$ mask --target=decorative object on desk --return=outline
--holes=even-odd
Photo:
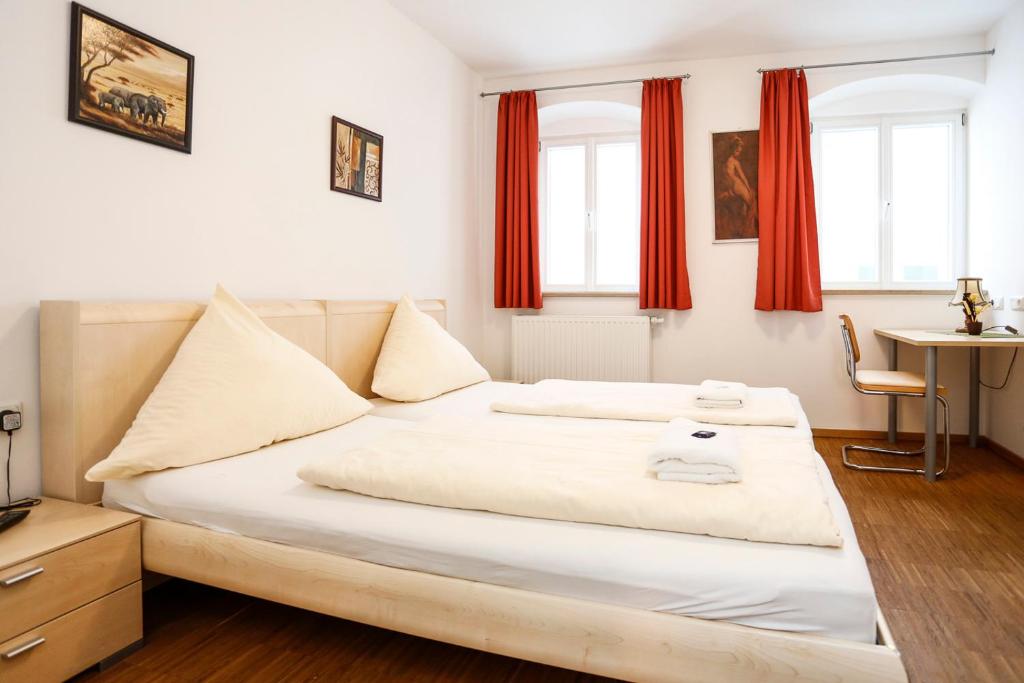
[[[973,277],[960,277],[957,282],[957,288],[948,305],[952,307],[961,307],[965,314],[965,323],[963,328],[957,328],[957,332],[966,332],[972,335],[980,335],[982,330],[982,324],[978,319],[979,314],[992,305],[981,285],[982,279]]]
[[[383,136],[343,120],[337,117],[332,117],[332,139],[331,190],[354,195],[381,202],[382,184],[382,162]]]
[[[191,152],[191,124],[194,56],[76,3],[72,2],[68,120],[187,153]]]
[[[714,243],[741,240],[750,241],[758,239],[758,203],[757,198],[758,176],[758,156],[759,130],[712,133],[712,143],[715,228]]]

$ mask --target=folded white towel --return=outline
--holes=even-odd
[[[681,481],[694,481],[702,483],[719,483],[741,481],[739,448],[734,434],[730,431],[720,431],[706,430],[707,426],[685,418],[677,418],[670,421],[654,445],[648,457],[648,468],[662,480]],[[694,436],[699,433],[703,434],[712,433],[711,437]]]
[[[734,474],[709,474],[661,472],[657,474],[658,481],[683,482],[705,484],[715,484],[736,483],[740,481],[739,475]]]
[[[693,465],[684,463],[680,461],[670,461],[669,464],[663,465],[664,469],[658,474],[701,474],[705,475],[710,474],[721,475],[736,474],[732,467],[712,464]]]
[[[703,381],[699,387],[697,394],[698,401],[702,400],[713,401],[739,401],[741,404],[747,398],[748,386],[742,383],[708,379]]]
[[[694,405],[700,408],[713,409],[719,408],[732,409],[743,408],[743,400],[721,400],[697,398]]]

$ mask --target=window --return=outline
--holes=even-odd
[[[916,114],[815,120],[812,136],[822,284],[827,288],[876,289],[949,289],[964,266],[964,191],[965,163],[962,112],[934,114]]]
[[[616,136],[546,138],[541,145],[540,174],[541,196],[541,257],[543,290],[547,292],[581,291],[594,292],[624,291],[633,292],[638,290],[640,165],[639,140],[638,135]]]

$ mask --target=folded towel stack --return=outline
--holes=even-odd
[[[648,467],[661,481],[676,481],[713,484],[740,482],[741,474],[739,449],[734,434],[730,431],[709,431],[706,425],[684,418],[677,418],[670,421],[648,456]]]
[[[747,397],[748,387],[743,383],[712,380],[705,380],[700,384],[695,404],[699,407],[710,408],[741,408]]]

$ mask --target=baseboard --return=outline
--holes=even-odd
[[[882,430],[863,430],[812,428],[812,434],[816,437],[826,437],[856,439],[887,439],[889,432]],[[1003,459],[1019,467],[1024,468],[1024,455],[1019,454],[985,436],[979,436],[979,445],[988,449]],[[923,433],[917,432],[898,432],[896,437],[900,440],[923,440]],[[951,442],[958,445],[968,444],[969,439],[967,434],[952,434]]]
[[[987,448],[1003,459],[1019,467],[1024,468],[1024,456],[1021,455],[987,437],[982,437]]]
[[[868,430],[834,429],[812,428],[812,434],[816,437],[828,437],[862,439],[884,439],[888,438],[888,432],[883,430]],[[896,433],[899,440],[924,440],[923,432],[905,432],[901,431]],[[964,444],[968,442],[968,434],[953,434],[950,441],[955,444]]]

